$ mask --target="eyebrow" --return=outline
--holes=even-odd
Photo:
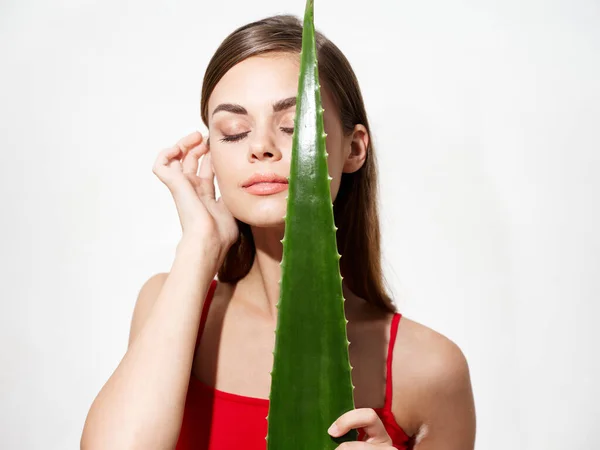
[[[248,114],[247,110],[242,106],[237,104],[224,103],[217,106],[213,111],[212,116],[214,116],[217,112],[222,111],[230,112],[235,114],[246,115]],[[290,97],[285,99],[277,101],[273,105],[273,112],[277,113],[278,112],[288,109],[296,105],[296,97]]]

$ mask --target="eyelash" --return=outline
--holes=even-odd
[[[219,141],[223,142],[236,142],[246,137],[249,133],[250,132],[244,132],[246,133],[242,133],[234,135],[226,135]],[[295,128],[281,127],[280,126],[280,130],[288,134],[292,135]]]

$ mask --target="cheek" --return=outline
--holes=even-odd
[[[334,178],[341,176],[344,156],[344,138],[341,124],[335,115],[326,109],[324,115],[324,130],[327,135],[326,138],[326,150],[328,154],[327,158],[329,171],[330,176]]]
[[[343,165],[343,149],[342,144],[339,140],[335,140],[335,136],[328,135],[326,139],[326,147],[328,154],[327,161],[329,174],[332,178],[330,186],[332,201],[336,198],[341,181]]]
[[[222,152],[211,150],[211,157],[215,179],[219,186],[219,190],[222,192],[230,189],[233,182],[235,185],[235,170],[232,163],[231,158],[227,158]]]
[[[326,140],[327,162],[329,175],[335,179],[340,177],[343,165],[343,143],[337,136],[333,135],[327,135]]]
[[[333,203],[334,202],[338,194],[341,182],[341,174],[340,177],[335,178],[331,181],[330,188],[331,199]]]

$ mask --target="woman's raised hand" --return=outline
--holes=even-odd
[[[212,168],[210,151],[207,143],[200,132],[194,132],[179,140],[173,147],[162,150],[159,154],[153,166],[153,172],[169,189],[174,199],[182,228],[184,238],[189,237],[210,246],[218,246],[219,258],[223,258],[231,245],[236,241],[239,231],[234,218],[223,202],[222,198],[215,199],[214,173]],[[204,154],[203,158],[198,172],[199,160]]]

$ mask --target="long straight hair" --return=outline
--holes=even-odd
[[[386,290],[381,264],[380,233],[378,206],[377,164],[374,148],[370,137],[365,164],[355,173],[343,173],[338,193],[333,206],[335,223],[338,228],[336,236],[338,251],[342,256],[340,260],[340,271],[348,288],[355,294],[369,302],[391,312],[396,312],[396,308]],[[250,57],[273,52],[299,54],[302,46],[302,23],[297,17],[290,15],[277,15],[247,24],[234,31],[223,41],[211,59],[205,72],[201,96],[201,118],[208,128],[208,100],[217,83],[233,66]],[[318,69],[321,82],[332,95],[341,120],[345,136],[351,134],[356,124],[363,124],[371,137],[370,129],[359,84],[351,65],[341,51],[318,30],[315,35],[318,61]],[[219,281],[234,283],[248,274],[255,256],[255,248],[250,226],[236,219],[240,232],[238,239],[230,248],[217,274]]]

